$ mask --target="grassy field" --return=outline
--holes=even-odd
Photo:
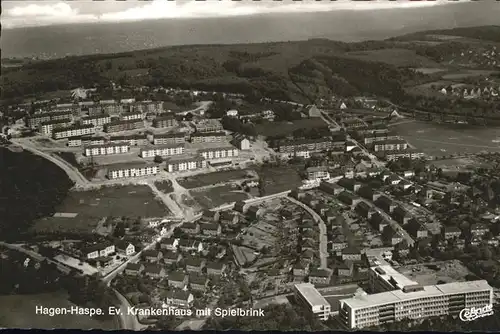
[[[287,135],[298,129],[310,129],[319,127],[323,127],[327,125],[321,118],[311,118],[309,119],[303,119],[291,122],[267,122],[260,124],[255,125],[255,127],[257,134],[265,136],[272,136]]]
[[[412,145],[429,155],[438,157],[447,156],[454,154],[473,153],[478,153],[482,151],[500,152],[500,128],[496,127],[486,127],[462,125],[440,124],[439,124],[418,121],[414,122],[396,125],[391,128],[398,133]]]
[[[464,71],[461,71],[457,73],[451,73],[443,75],[442,78],[446,80],[458,80],[467,78],[471,77],[482,76],[489,76],[489,75],[497,72],[498,71],[478,70],[468,70]]]
[[[119,330],[119,323],[113,319],[107,320],[99,320],[94,317],[90,317],[86,315],[59,315],[52,317],[45,315],[36,315],[35,310],[37,306],[49,307],[68,308],[74,305],[67,300],[63,293],[52,294],[23,295],[16,295],[0,296],[0,327],[7,328],[34,329],[80,329],[87,330],[91,329],[114,330]]]
[[[364,51],[348,52],[347,56],[361,60],[368,61],[380,62],[400,67],[404,67],[408,66],[413,67],[439,67],[439,64],[425,57],[417,55],[415,51],[404,49],[392,49],[370,50]]]
[[[446,71],[446,69],[440,68],[426,67],[422,67],[420,68],[415,68],[415,71],[425,74],[431,74],[438,73],[444,71]]]
[[[156,200],[150,188],[146,186],[135,186],[105,187],[96,190],[72,192],[57,209],[58,212],[77,213],[80,215],[92,217],[121,216],[161,217],[171,214],[167,208],[160,202]]]
[[[292,189],[296,188],[302,184],[302,180],[297,171],[297,170],[292,167],[282,166],[284,167],[265,167],[261,168],[258,172],[261,177],[263,184],[263,196],[281,192]]]
[[[30,229],[30,231],[36,234],[68,233],[81,234],[92,234],[94,230],[98,227],[99,223],[99,219],[90,217],[84,215],[82,216],[79,215],[73,218],[67,217],[49,217],[40,219],[36,221]]]
[[[204,209],[209,209],[221,206],[221,205],[238,201],[249,199],[248,194],[241,191],[235,192],[235,189],[228,185],[224,185],[203,190],[199,191],[191,191],[190,194],[199,205]]]
[[[202,187],[211,185],[244,179],[249,178],[254,176],[254,172],[250,170],[246,169],[240,170],[234,170],[214,172],[206,174],[202,174],[184,178],[177,179],[178,183],[185,188],[190,189]]]

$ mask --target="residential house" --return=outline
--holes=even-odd
[[[301,261],[298,261],[293,267],[293,272],[294,282],[303,282],[308,273],[308,265],[307,265]]]
[[[386,179],[386,183],[388,183],[390,185],[397,185],[402,181],[401,177],[396,174],[392,174]]]
[[[168,282],[169,286],[180,289],[184,289],[188,282],[188,276],[186,275],[181,271],[176,271],[168,274]]]
[[[190,308],[193,306],[194,298],[192,294],[188,291],[178,290],[171,290],[173,291],[168,291],[166,295],[165,304],[170,306],[186,308]]]
[[[225,271],[227,267],[225,263],[219,262],[208,261],[205,266],[207,271],[207,274],[212,276],[218,276],[222,275]]]
[[[336,268],[337,270],[337,275],[343,277],[352,277],[353,274],[354,264],[352,261],[346,260],[347,261],[343,261],[337,264]]]
[[[392,218],[401,225],[403,226],[407,224],[410,220],[412,217],[407,211],[400,206],[397,206],[393,211],[391,215]]]
[[[217,223],[205,223],[201,224],[202,233],[205,235],[213,236],[217,236],[221,234],[222,230],[221,225]]]
[[[349,206],[353,207],[361,200],[358,198],[354,195],[346,191],[344,191],[338,195],[338,199],[343,203]]]
[[[201,219],[209,221],[219,221],[220,215],[221,214],[217,211],[204,210],[202,214],[202,215]]]
[[[245,214],[247,210],[247,209],[246,205],[244,201],[237,201],[236,203],[235,201],[234,207],[233,209],[238,212]]]
[[[380,176],[382,180],[383,181],[385,182],[392,174],[393,176],[393,173],[387,170],[384,170],[384,172],[383,170],[381,174],[380,172]]]
[[[389,225],[389,223],[380,213],[376,212],[372,215],[372,216],[369,222],[372,227],[379,232],[383,232],[384,228]]]
[[[383,210],[388,213],[392,213],[397,206],[391,199],[385,196],[380,196],[375,202],[376,205]]]
[[[193,235],[198,234],[199,234],[200,230],[200,228],[199,224],[195,223],[184,223],[180,228],[184,233]]]
[[[322,215],[322,217],[324,221],[327,225],[332,223],[336,220],[337,216],[337,214],[334,210],[330,209]]]
[[[341,254],[342,260],[360,261],[363,253],[361,250],[355,247],[345,247],[341,252],[342,256]]]
[[[135,254],[136,250],[134,245],[128,242],[124,241],[120,241],[116,243],[116,249],[121,253],[125,254],[126,256],[130,256],[134,254]]]
[[[157,262],[163,257],[163,253],[161,251],[153,250],[144,250],[142,254],[146,261],[151,262]]]
[[[203,292],[207,290],[206,289],[208,284],[208,278],[204,276],[196,274],[193,274],[189,275],[189,283],[190,289],[191,289],[195,291],[199,291]]]
[[[179,239],[178,247],[181,251],[188,252],[194,251],[201,252],[203,251],[203,244],[199,241],[183,239],[181,239],[180,241]]]
[[[239,221],[239,215],[236,214],[230,211],[224,211],[220,214],[220,218],[219,219],[221,223],[230,225],[237,224]]]
[[[372,202],[377,200],[381,195],[381,194],[377,192],[372,188],[369,186],[364,186],[360,188],[357,193],[362,197]]]
[[[87,259],[95,259],[99,257],[106,257],[114,253],[115,253],[115,245],[108,241],[106,241],[106,242],[98,244],[96,244],[86,247],[82,250],[82,255]]]
[[[144,269],[144,265],[140,263],[128,263],[125,269],[125,274],[127,275],[134,276],[138,276]]]
[[[410,189],[413,185],[413,183],[407,180],[402,180],[399,184],[398,186],[403,190],[406,190]]]
[[[453,226],[444,226],[441,231],[443,237],[445,240],[452,239],[457,239],[461,237],[462,232],[459,227]]]
[[[320,215],[322,215],[329,210],[329,208],[326,204],[322,203],[318,203],[315,207],[314,210]]]
[[[361,187],[361,184],[356,181],[352,179],[346,178],[342,178],[336,183],[340,186],[344,188],[353,192],[357,192]]]
[[[150,264],[145,266],[144,273],[147,276],[151,278],[156,278],[156,279],[165,277],[166,275],[165,269],[160,265],[156,264]]]
[[[330,270],[312,269],[309,275],[309,282],[316,285],[316,284],[320,284],[325,285],[330,283],[332,275],[332,271]]]
[[[164,254],[163,259],[165,263],[171,265],[175,263],[177,263],[182,259],[182,255],[179,253],[171,251],[169,251]]]
[[[382,234],[382,238],[385,245],[390,246],[394,246],[403,241],[403,237],[390,226],[386,226],[383,231]]]
[[[415,219],[411,219],[405,227],[406,231],[415,239],[420,239],[429,237],[428,236],[428,230],[421,224]]]
[[[361,201],[356,205],[355,210],[360,216],[365,218],[370,219],[372,215],[374,212],[371,207],[370,205],[363,201]]]
[[[258,206],[250,206],[247,210],[246,214],[251,218],[253,219],[257,219],[264,213],[264,209]]]
[[[179,239],[177,238],[165,238],[167,239],[163,239],[160,243],[160,249],[165,250],[173,251],[177,250],[178,245],[179,243]]]
[[[481,236],[489,232],[489,229],[487,225],[480,223],[475,223],[477,224],[472,224],[470,227],[470,232],[472,236]]]
[[[331,245],[331,248],[333,252],[338,252],[348,247],[348,245],[345,236],[341,234],[338,234],[333,237]]]
[[[202,270],[205,264],[205,262],[203,259],[196,257],[190,257],[185,260],[186,268],[187,271],[190,272],[194,272],[201,273]]]
[[[344,189],[342,187],[335,183],[325,182],[327,181],[322,181],[319,186],[319,189],[331,195],[337,195],[341,193]]]
[[[328,168],[323,166],[318,166],[316,167],[310,167],[306,169],[305,173],[308,180],[312,180],[329,179],[330,175],[328,171]]]
[[[240,150],[250,150],[250,140],[245,136],[236,136],[231,140],[231,144],[238,148]]]

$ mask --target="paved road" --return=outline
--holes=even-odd
[[[319,244],[319,249],[321,266],[319,267],[322,269],[327,269],[328,267],[327,258],[328,260],[328,251],[327,247],[328,243],[327,236],[327,230],[326,225],[322,218],[314,211],[309,207],[303,203],[291,197],[287,197],[287,199],[303,208],[311,214],[316,222],[318,222],[320,231]]]
[[[146,183],[151,189],[156,196],[158,196],[174,215],[179,218],[184,216],[184,212],[183,211],[177,203],[170,198],[170,196],[162,192],[158,189],[154,183],[154,181],[150,181]]]
[[[117,298],[120,303],[119,305],[121,313],[118,316],[120,321],[121,329],[123,329],[135,331],[139,331],[149,326],[144,325],[139,322],[137,316],[127,313],[128,308],[132,306],[124,296],[115,289],[113,289]]]
[[[28,249],[26,249],[19,245],[5,243],[0,241],[0,245],[4,246],[4,247],[19,251],[35,259],[36,260],[41,262],[45,260],[51,263],[56,265],[58,269],[66,273],[70,272],[72,268],[61,263],[48,258],[40,254]]]

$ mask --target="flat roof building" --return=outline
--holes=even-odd
[[[295,295],[299,303],[300,303],[310,312],[315,315],[321,320],[328,320],[331,314],[331,306],[327,301],[318,291],[313,284],[309,283],[294,284],[294,289]]]

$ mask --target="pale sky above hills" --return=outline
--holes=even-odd
[[[305,0],[298,2],[287,0],[279,2],[268,0],[253,2],[249,0],[238,2],[226,0],[209,0],[205,1],[183,0],[170,1],[166,0],[155,0],[146,2],[132,1],[92,1],[82,0],[73,2],[44,0],[32,1],[2,1],[2,11],[1,22],[3,28],[14,28],[34,26],[43,26],[59,24],[104,22],[117,22],[159,19],[194,18],[213,17],[229,17],[236,16],[281,13],[322,12],[344,10],[361,10],[365,11],[398,8],[413,8],[448,5],[456,3],[447,0],[425,1],[395,1],[379,0],[367,2],[344,0],[319,2],[312,0]]]

